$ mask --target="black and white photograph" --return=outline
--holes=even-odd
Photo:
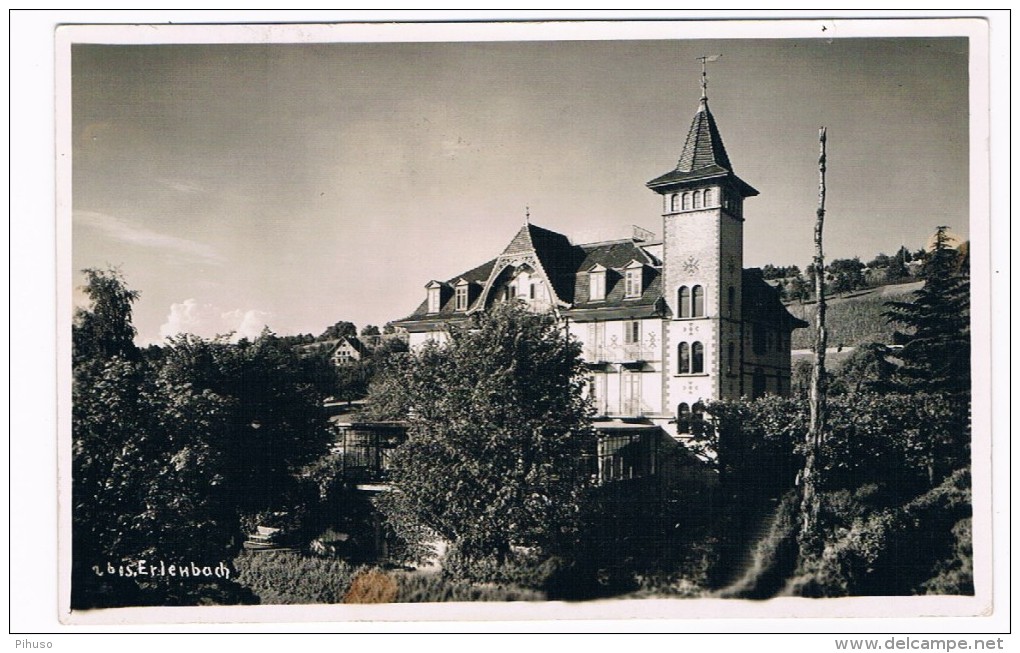
[[[989,418],[988,25],[975,19],[887,21],[668,21],[640,23],[69,25],[56,33],[57,233],[61,623],[71,624],[344,620],[975,616],[992,610],[991,432]]]

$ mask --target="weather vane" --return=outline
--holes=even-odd
[[[525,224],[530,224],[530,207],[526,205],[525,220]]]
[[[717,55],[696,57],[696,60],[700,61],[702,65],[701,82],[702,95],[701,96],[702,100],[707,100],[707,63],[717,61],[722,55],[717,53]]]

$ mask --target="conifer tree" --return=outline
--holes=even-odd
[[[948,245],[945,226],[939,226],[936,234],[935,247],[926,258],[924,270],[925,285],[913,293],[913,302],[886,302],[888,310],[883,314],[889,321],[906,327],[894,334],[894,343],[903,346],[899,356],[903,363],[898,375],[903,388],[910,391],[968,393],[970,388],[969,280],[959,272],[959,253]]]

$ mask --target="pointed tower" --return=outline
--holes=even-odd
[[[739,397],[742,350],[741,316],[743,248],[743,200],[759,193],[735,175],[714,117],[710,111],[703,81],[701,101],[690,127],[676,168],[648,182],[647,186],[662,196],[663,241],[663,293],[670,315],[666,325],[664,346],[665,404],[677,415],[678,431],[683,434],[686,421],[685,414],[696,413],[705,400]]]

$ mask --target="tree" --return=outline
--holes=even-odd
[[[77,362],[92,358],[108,359],[117,356],[133,359],[137,358],[139,353],[133,341],[136,331],[132,324],[132,305],[141,294],[137,291],[128,289],[120,272],[116,269],[101,270],[90,268],[82,271],[86,278],[86,283],[82,289],[92,302],[89,308],[76,308],[72,325],[73,360]]]
[[[886,302],[888,309],[884,314],[889,321],[906,328],[894,333],[894,343],[903,347],[898,356],[904,362],[897,375],[904,388],[911,391],[970,393],[970,379],[969,284],[965,276],[957,273],[959,259],[957,252],[948,246],[945,237],[946,227],[938,227],[935,248],[926,258],[924,266],[925,285],[912,293],[913,302]]]
[[[911,259],[910,253],[905,247],[901,246],[894,257],[891,258],[885,275],[885,280],[889,282],[896,282],[909,276],[909,271],[907,264]]]
[[[242,542],[242,518],[261,511],[293,509],[299,489],[298,469],[325,450],[327,434],[321,419],[320,402],[293,348],[266,332],[256,340],[232,344],[179,335],[166,346],[134,358],[118,355],[107,357],[104,347],[84,349],[74,368],[72,391],[72,605],[75,609],[131,605],[182,605],[202,602],[235,603],[254,600],[229,579],[132,576],[108,571],[121,567],[138,573],[140,561],[192,564],[212,569],[230,565]],[[82,324],[104,324],[104,333],[133,334],[129,310],[115,313],[123,322],[104,321],[84,310],[80,317]],[[109,297],[135,297],[118,276],[102,287]]]
[[[791,279],[788,290],[790,297],[797,300],[802,303],[805,301],[810,294],[810,289],[808,284],[802,276],[798,274]]]
[[[379,504],[393,530],[406,539],[421,538],[426,531],[447,540],[462,559],[508,558],[514,545],[532,547],[548,552],[566,545],[578,528],[579,503],[591,477],[585,458],[595,451],[579,344],[566,334],[551,315],[537,315],[509,302],[475,316],[471,328],[451,331],[448,345],[432,343],[413,353],[394,358],[386,373],[373,384],[369,402],[409,422],[408,441],[394,452],[390,474],[396,490],[381,497]]]
[[[346,321],[339,321],[326,329],[317,339],[318,341],[329,340],[334,340],[357,335],[357,328],[353,323]]]
[[[863,273],[864,265],[857,256],[851,259],[836,259],[831,262],[827,269],[834,276],[833,287],[833,291],[837,293],[843,293],[852,291],[864,287],[864,278]]]
[[[379,327],[372,325],[367,325],[361,329],[360,336],[380,336],[380,331]]]

